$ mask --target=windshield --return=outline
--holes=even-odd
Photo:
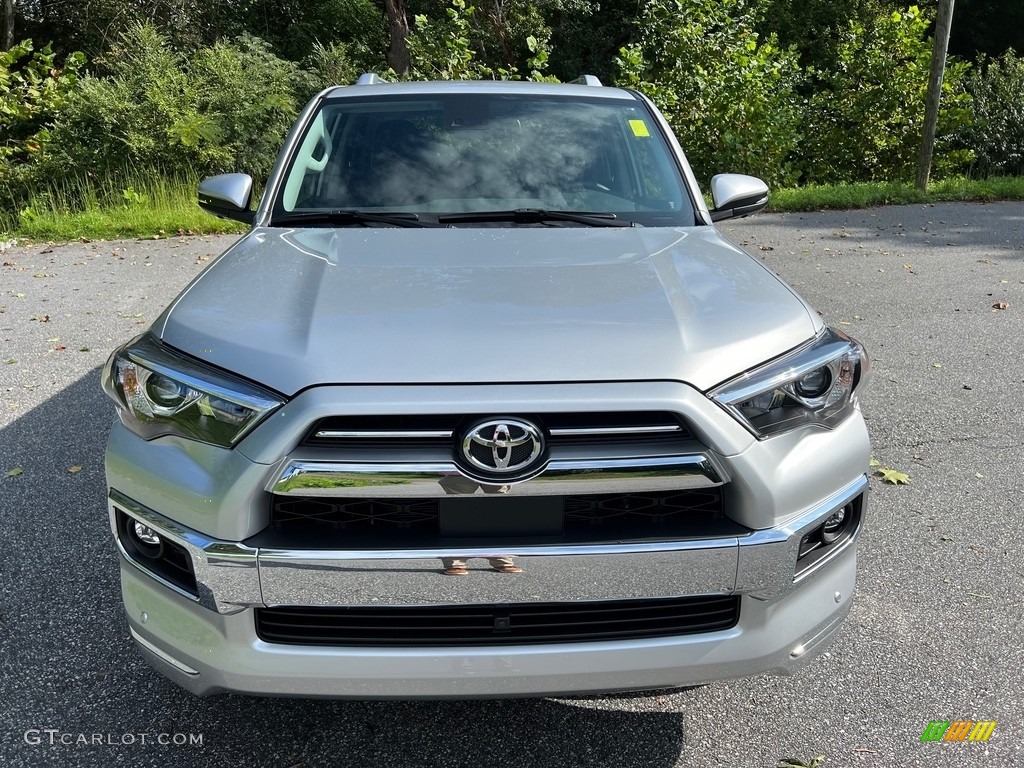
[[[551,212],[612,214],[619,226],[693,226],[694,213],[677,165],[657,125],[645,106],[637,100],[477,92],[423,96],[353,97],[327,100],[312,120],[293,155],[274,207],[274,219],[294,222],[303,216],[333,211],[416,213],[421,220],[452,221],[456,227],[488,222],[502,226],[525,225],[576,226],[601,223],[596,218],[551,216]],[[506,212],[492,221],[485,215],[450,216]],[[506,214],[530,208],[530,216]],[[356,220],[350,215],[337,220],[346,224]]]

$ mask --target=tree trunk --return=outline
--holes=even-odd
[[[14,11],[13,0],[3,0],[4,14],[4,23],[3,27],[4,31],[2,42],[3,50],[9,50],[13,47],[14,39]]]
[[[387,58],[388,64],[394,72],[401,76],[408,75],[410,67],[410,57],[407,42],[410,32],[406,11],[405,0],[384,0],[384,4],[389,26],[390,46]]]

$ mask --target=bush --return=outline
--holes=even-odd
[[[974,123],[965,133],[966,141],[975,154],[974,173],[983,177],[998,175],[1024,175],[1024,60],[1007,51],[1001,58],[985,62],[972,72],[967,85],[973,103]]]
[[[145,169],[176,177],[240,170],[261,178],[268,173],[282,140],[297,111],[293,90],[298,79],[298,66],[275,57],[264,42],[245,36],[232,43],[218,43],[186,55],[171,48],[167,38],[151,26],[143,25],[130,29],[104,59],[111,76],[83,78],[75,91],[70,94],[54,126],[52,142],[43,162],[49,179],[86,169],[94,175],[119,175],[127,168]]]
[[[264,181],[275,161],[277,153],[300,107],[295,93],[300,71],[298,65],[275,56],[266,42],[248,35],[244,35],[231,43],[222,42],[201,50],[188,62],[187,75],[196,85],[199,97],[195,107],[195,114],[212,120],[220,151],[219,166],[202,169],[202,173],[228,171],[246,172]]]
[[[52,125],[56,114],[78,82],[78,73],[84,62],[84,56],[78,52],[68,56],[62,68],[57,65],[56,57],[49,46],[36,52],[31,41],[25,41],[7,51],[0,51],[0,156],[0,206],[13,207],[24,199],[27,186],[33,177],[37,159],[50,141]]]
[[[933,43],[925,37],[929,22],[915,5],[906,10],[880,15],[871,26],[851,21],[837,49],[837,57],[829,69],[812,71],[817,86],[809,101],[800,165],[802,181],[812,183],[906,180],[914,178],[920,147]],[[942,176],[963,168],[970,156],[968,152],[952,150],[948,140],[970,120],[969,102],[963,86],[968,65],[950,57],[945,73],[934,160],[934,175]]]
[[[793,175],[787,160],[799,141],[799,103],[795,92],[801,78],[794,50],[778,48],[773,37],[761,42],[754,30],[755,15],[742,0],[654,0],[647,5],[638,28],[642,39],[620,50],[617,84],[638,89],[651,96],[668,118],[702,183],[716,173],[725,171],[758,175],[773,184],[787,184]]]
[[[300,77],[297,87],[297,101],[302,104],[324,88],[334,85],[347,85],[353,83],[359,75],[365,72],[381,72],[388,68],[382,55],[377,57],[362,45],[336,42],[328,45],[314,43],[311,52],[302,60]]]

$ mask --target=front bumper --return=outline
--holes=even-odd
[[[829,432],[819,430],[757,442],[710,401],[682,385],[656,383],[631,387],[638,408],[678,411],[696,428],[702,459],[689,471],[673,470],[681,487],[709,483],[722,492],[730,517],[740,523],[737,534],[593,544],[475,546],[471,548],[287,548],[268,546],[257,534],[266,527],[269,491],[303,461],[312,461],[337,479],[352,468],[325,465],[320,457],[293,453],[297,438],[314,419],[338,410],[342,398],[315,389],[298,397],[236,450],[226,451],[168,437],[147,443],[115,424],[106,453],[111,523],[121,551],[123,594],[132,634],[152,665],[198,695],[226,690],[260,694],[370,698],[488,697],[650,689],[767,672],[792,673],[825,647],[849,610],[856,572],[856,549],[866,490],[867,434],[859,413]],[[256,610],[281,606],[320,607],[547,604],[736,594],[740,602],[738,621],[725,630],[609,641],[424,646],[378,643],[370,646],[267,643],[257,634]],[[195,582],[187,590],[155,573],[121,541],[125,518],[145,524],[188,556]],[[803,538],[838,509],[856,510],[857,528],[825,557],[800,564]],[[362,393],[369,408],[452,410],[451,396],[440,391],[426,398],[382,388]],[[512,576],[484,571],[456,579],[442,574],[443,560],[467,557],[514,557],[522,572]],[[529,403],[564,409],[581,398],[581,387],[538,387]],[[590,408],[621,407],[626,392],[618,385],[592,386]],[[480,402],[506,402],[505,412],[524,412],[510,397],[528,397],[521,392],[480,394]],[[344,407],[358,412],[363,402],[355,389],[344,390]],[[664,483],[673,473],[647,471],[644,483]],[[571,472],[536,484],[581,482]],[[399,405],[388,397],[411,397]]]
[[[789,675],[819,653],[833,637],[849,609],[856,576],[855,535],[822,562],[793,576],[800,540],[833,511],[852,503],[862,504],[867,480],[863,477],[783,527],[755,533],[742,539],[606,547],[599,551],[570,553],[557,548],[526,548],[513,553],[524,572],[511,579],[490,573],[469,579],[453,579],[440,574],[438,560],[459,552],[368,554],[327,550],[264,556],[259,550],[213,540],[185,529],[117,494],[111,502],[112,515],[122,510],[188,550],[195,566],[198,588],[193,595],[153,575],[121,546],[123,595],[132,635],[153,667],[198,695],[225,690],[265,694],[370,698],[484,697],[630,690],[681,685],[766,672]],[[461,648],[305,647],[263,642],[255,632],[254,609],[266,605],[406,605],[427,602],[454,604],[549,600],[579,600],[726,593],[742,594],[738,624],[726,630],[685,636],[641,640]],[[486,550],[472,553],[483,557],[510,553]]]
[[[828,564],[802,588],[770,602],[743,596],[739,624],[725,631],[692,636],[636,641],[480,648],[324,648],[266,644],[255,635],[252,608],[231,615],[217,614],[164,589],[129,563],[122,563],[122,586],[131,632],[151,666],[197,695],[231,691],[263,695],[346,698],[475,698],[592,693],[672,687],[762,673],[791,674],[804,666],[831,642],[850,608],[856,574],[856,554],[852,548]]]

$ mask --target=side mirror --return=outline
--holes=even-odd
[[[750,215],[764,209],[768,203],[768,186],[760,178],[739,174],[718,174],[711,179],[711,190],[714,207],[710,212],[713,222]]]
[[[201,208],[219,217],[237,220],[249,224],[253,224],[256,212],[249,210],[252,196],[253,180],[249,175],[240,173],[231,173],[214,176],[203,180],[198,186],[198,203]]]

